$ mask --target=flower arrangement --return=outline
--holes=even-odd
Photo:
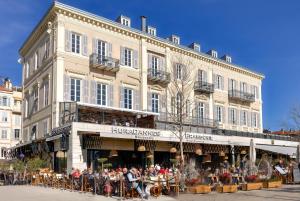
[[[221,184],[227,185],[231,183],[231,174],[229,173],[223,173],[223,174],[219,176],[219,180],[223,183]]]
[[[249,183],[254,183],[258,181],[258,176],[256,175],[250,175],[245,177],[245,181]]]
[[[194,179],[187,179],[186,181],[186,185],[189,186],[194,186],[202,182],[200,182],[200,179],[196,178],[192,178]]]

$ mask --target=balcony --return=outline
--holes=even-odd
[[[112,72],[116,72],[119,71],[119,61],[120,60],[105,56],[104,56],[94,53],[91,55],[90,56],[90,67],[103,70]]]
[[[209,83],[201,81],[196,81],[194,84],[194,90],[198,92],[204,93],[208,93],[209,94],[214,92],[214,84]]]
[[[237,90],[229,90],[228,93],[229,99],[245,102],[252,103],[250,102],[255,102],[255,98],[254,94],[252,94],[250,93]]]
[[[158,83],[167,84],[170,82],[170,73],[169,73],[165,71],[152,69],[153,68],[149,68],[148,71],[148,76],[147,76],[150,81]]]

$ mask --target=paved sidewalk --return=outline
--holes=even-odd
[[[148,200],[153,201],[219,201],[300,201],[300,185],[284,185],[281,189],[267,189],[255,191],[239,191],[239,192],[230,194],[228,193],[223,194],[214,192],[205,195],[197,194],[182,194],[177,198],[172,197],[168,196],[161,196],[157,198],[152,197]],[[97,195],[93,195],[89,193],[72,192],[68,191],[49,188],[28,186],[0,186],[0,201],[84,201],[114,201],[121,200],[117,197],[106,197]],[[139,201],[142,199],[132,199],[135,201]]]

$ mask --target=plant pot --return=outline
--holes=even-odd
[[[278,181],[267,181],[263,182],[263,188],[278,188],[282,186],[282,181],[280,180]]]
[[[216,191],[220,193],[233,193],[238,191],[238,186],[236,185],[225,185],[221,186],[217,186]]]
[[[242,184],[242,190],[246,191],[255,190],[259,190],[263,188],[263,184],[262,182],[258,182],[256,183],[252,183]]]
[[[210,193],[211,191],[211,187],[208,185],[195,185],[197,186],[193,186],[187,187],[187,190],[189,193],[202,194]]]

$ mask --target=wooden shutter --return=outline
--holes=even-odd
[[[226,119],[226,111],[224,106],[221,107],[222,115],[222,123],[226,123],[227,122]]]
[[[122,85],[120,88],[120,108],[124,108],[124,88]]]
[[[107,97],[108,101],[107,105],[112,107],[113,105],[114,100],[113,97],[113,85],[111,84],[109,85],[107,85],[107,91],[108,89],[107,93],[108,99]]]
[[[137,110],[140,110],[140,91],[138,90],[134,90],[134,94],[135,102],[134,100],[135,106],[134,108]]]
[[[152,69],[152,54],[148,53],[148,69]]]
[[[82,55],[87,56],[88,54],[88,39],[86,35],[82,35]]]
[[[107,45],[107,56],[111,58],[112,56],[112,43],[106,43]]]
[[[84,79],[83,81],[82,79],[83,85],[82,83],[82,88],[83,92],[80,94],[82,94],[82,98],[81,101],[82,99],[84,103],[89,103],[89,81]]]
[[[65,51],[70,52],[71,50],[71,32],[69,30],[65,30]]]
[[[97,82],[93,80],[91,80],[90,83],[90,103],[93,104],[97,104]]]
[[[95,38],[93,38],[92,45],[92,52],[96,54],[98,54],[98,40]]]
[[[139,68],[139,63],[138,60],[139,62],[138,57],[138,51],[134,50],[133,51],[133,67],[135,68]]]
[[[120,47],[120,63],[121,65],[125,65],[125,48],[124,47]]]
[[[232,108],[228,108],[228,123],[231,124],[233,123],[233,118],[232,120],[231,112]]]
[[[70,81],[70,77],[69,76],[65,74],[64,77],[64,101],[70,101],[71,97],[70,96],[70,86],[71,88],[70,84],[71,85]]]

